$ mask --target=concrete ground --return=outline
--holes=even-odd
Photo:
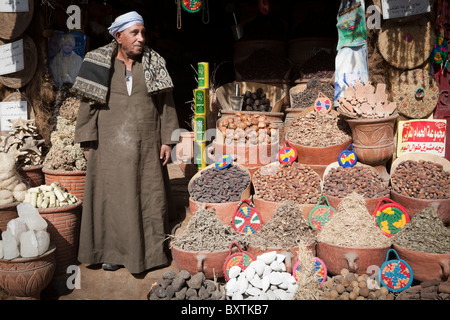
[[[79,265],[79,279],[70,283],[76,288],[69,290],[65,284],[67,278],[57,282],[53,281],[41,294],[41,300],[146,300],[149,291],[153,283],[157,282],[161,278],[163,273],[169,270],[179,271],[172,261],[169,266],[159,268],[147,271],[137,275],[131,274],[124,268],[119,269],[115,271],[104,271],[100,265]],[[178,165],[172,163],[168,165],[173,197],[176,203],[177,210],[180,216],[181,228],[185,226],[190,216],[188,205],[188,198],[187,185],[193,173],[181,169]],[[75,274],[66,276],[72,279],[75,279]]]

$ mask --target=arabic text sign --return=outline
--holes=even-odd
[[[20,71],[24,69],[24,64],[23,43],[23,39],[19,40],[11,43],[0,45],[0,75],[3,75]]]
[[[16,12],[27,12],[29,11],[28,0],[0,0],[0,12],[11,12],[9,13]]]
[[[446,120],[438,119],[433,120],[421,120],[399,121],[397,152],[397,157],[404,153],[429,153],[444,157],[445,155],[446,131],[447,124]]]
[[[13,101],[9,102],[0,102],[0,127],[2,131],[9,131],[11,128],[11,123],[7,120],[11,120],[20,118],[27,119],[27,101]]]
[[[384,19],[389,19],[410,16],[425,13],[431,11],[429,0],[382,0],[382,4],[383,16]]]

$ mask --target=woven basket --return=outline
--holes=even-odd
[[[15,39],[22,35],[28,27],[33,17],[34,9],[34,0],[28,0],[28,12],[0,12],[0,21],[2,22],[0,30],[0,39],[10,40]]]
[[[381,54],[386,61],[393,66],[402,69],[412,69],[421,65],[427,60],[433,50],[435,37],[431,21],[424,16],[418,16],[418,19],[403,21],[389,20],[383,23],[378,39],[378,46]]]

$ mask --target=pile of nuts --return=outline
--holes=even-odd
[[[269,201],[280,202],[287,200],[291,200],[300,204],[312,204],[318,202],[321,192],[321,181],[319,175],[312,169],[309,166],[294,162],[291,164],[277,164],[276,166],[272,164],[261,168],[253,174],[253,185],[255,189],[255,194],[258,198]]]
[[[220,121],[217,129],[222,135],[226,144],[233,144],[234,142],[241,143],[248,143],[253,145],[262,144],[269,144],[278,143],[279,128],[275,125],[263,115],[254,114],[252,115],[239,112],[235,112],[235,116],[227,117]]]
[[[395,171],[391,176],[391,183],[394,191],[406,196],[414,198],[431,200],[432,199],[450,199],[450,172],[445,171],[442,165],[429,161],[421,160],[417,161],[407,160],[400,163],[397,167]]]
[[[351,272],[347,269],[341,269],[341,274],[330,277],[324,282],[320,288],[325,292],[320,298],[324,300],[394,300],[394,294],[389,292],[389,290],[385,287],[380,285],[375,279],[371,279],[367,274],[360,275]]]
[[[334,145],[339,145],[351,139],[351,131],[347,123],[337,115],[332,113],[324,113],[313,111],[303,116],[299,116],[292,121],[288,128],[286,135],[286,139],[292,143],[302,145],[300,146],[322,147],[326,147]]]
[[[214,167],[202,170],[199,177],[192,181],[189,192],[193,200],[203,203],[219,203],[239,201],[243,192],[250,184],[250,174],[237,166],[230,166],[221,170]]]
[[[202,271],[192,276],[187,270],[182,270],[177,274],[172,269],[163,274],[161,279],[153,285],[147,297],[148,300],[225,300],[224,287],[216,283],[212,280],[206,279],[204,274]]]
[[[243,96],[244,98],[242,110],[249,111],[254,111],[269,112],[273,109],[270,105],[270,101],[266,96],[262,88],[258,88],[255,92],[252,92],[248,90],[245,92]]]
[[[330,170],[328,174],[324,177],[323,192],[326,195],[340,198],[344,198],[345,196],[355,192],[361,195],[365,198],[370,198],[389,197],[390,192],[389,187],[387,187],[382,177],[368,167],[362,166],[355,166],[346,168],[339,166]]]

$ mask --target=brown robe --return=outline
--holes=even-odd
[[[91,147],[88,160],[81,225],[78,260],[85,264],[111,263],[125,266],[130,273],[140,273],[148,269],[166,264],[169,260],[163,248],[166,235],[168,208],[166,190],[164,182],[167,171],[159,157],[161,144],[173,144],[177,141],[171,141],[172,132],[179,127],[172,92],[165,92],[150,96],[147,91],[141,62],[137,61],[132,66],[132,93],[128,96],[125,79],[125,64],[116,58],[113,67],[108,106],[92,107],[85,101],[80,106],[75,135],[75,142],[85,144],[90,142]]]

